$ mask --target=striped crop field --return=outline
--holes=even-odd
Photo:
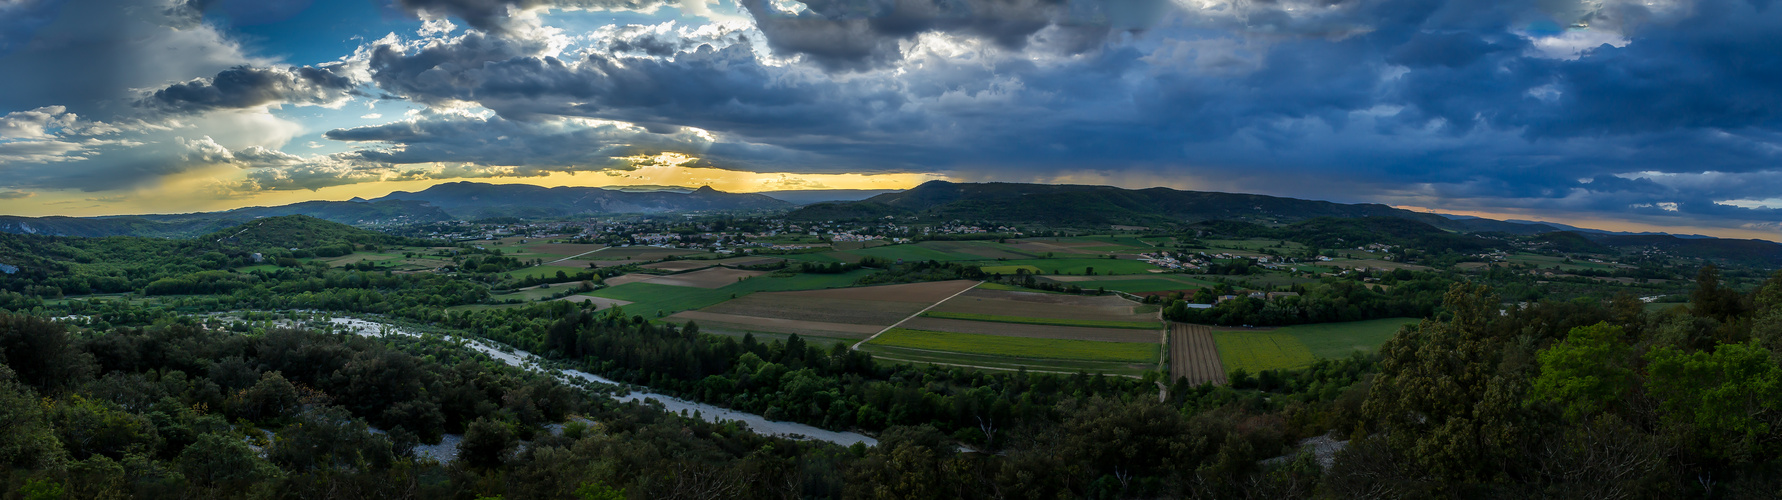
[[[1159,345],[1154,343],[1112,342],[1058,339],[1048,339],[931,331],[897,328],[880,335],[868,344],[928,350],[1033,358],[1131,362],[1136,363],[1155,362],[1159,356]]]
[[[1268,331],[1214,331],[1213,335],[1224,370],[1233,371],[1241,368],[1253,374],[1263,370],[1303,368],[1311,364],[1316,358],[1305,344],[1292,335]]]
[[[931,311],[921,315],[925,317],[992,322],[1023,324],[1090,327],[1099,328],[1115,328],[1149,330],[1161,330],[1161,323],[1157,321],[1128,321],[1077,319],[1043,318],[955,312]]]

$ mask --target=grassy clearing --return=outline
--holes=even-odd
[[[1263,370],[1302,368],[1311,364],[1315,358],[1309,349],[1294,336],[1267,331],[1215,331],[1213,334],[1221,362],[1228,372],[1242,369],[1253,374]]]
[[[733,298],[764,291],[788,291],[847,287],[873,270],[858,270],[841,274],[801,274],[789,277],[758,276],[714,289],[668,285],[640,282],[625,284],[597,290],[586,295],[630,301],[632,305],[622,306],[634,313],[650,316],[659,311],[668,314],[707,307]]]
[[[920,315],[926,317],[989,322],[1023,324],[1086,327],[1150,330],[1160,330],[1163,326],[1158,322],[1070,319],[1041,318],[953,312],[930,311]]]
[[[942,352],[890,346],[868,344],[862,346],[861,350],[871,353],[883,364],[922,363],[998,372],[1016,371],[1025,368],[1031,371],[1041,371],[1075,373],[1080,371],[1093,374],[1097,373],[1138,377],[1147,370],[1155,369],[1154,360],[1140,363],[1034,358],[970,353]]]
[[[1676,307],[1687,307],[1688,303],[1662,302],[1654,302],[1644,304],[1644,309],[1648,312],[1664,312]]]
[[[1159,348],[1157,344],[1031,338],[916,330],[896,328],[877,337],[869,343],[893,347],[1032,358],[1125,362],[1136,363],[1155,362],[1159,355]]]

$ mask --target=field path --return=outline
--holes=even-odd
[[[1187,378],[1190,383],[1197,385],[1210,382],[1216,385],[1223,385],[1227,383],[1225,370],[1219,358],[1210,326],[1179,323],[1171,323],[1169,331],[1169,351],[1171,363],[1171,376],[1175,378]]]
[[[968,291],[975,289],[984,282],[979,281],[974,284],[961,290],[946,298],[929,305],[918,311],[858,342],[850,346],[850,350],[858,350],[860,346],[872,340],[878,336],[912,319],[917,317],[931,309],[954,298]]]
[[[582,253],[577,255],[564,258],[542,264],[543,265],[548,265],[553,264],[564,261],[571,260],[578,258],[582,256],[608,249],[609,247],[603,247],[601,248]]]

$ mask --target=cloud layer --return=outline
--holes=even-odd
[[[9,189],[91,188],[101,172],[120,172],[103,186],[131,185],[198,168],[234,168],[238,189],[299,189],[418,176],[529,176],[552,172],[626,168],[625,157],[668,151],[695,153],[709,166],[776,172],[943,172],[960,179],[1017,180],[1095,179],[1469,210],[1524,211],[1743,227],[1775,227],[1782,177],[1782,8],[1748,0],[1380,0],[1170,1],[1156,0],[743,0],[732,6],[741,18],[658,17],[657,23],[586,26],[587,11],[659,12],[674,5],[648,0],[400,0],[395,6],[429,22],[418,31],[369,40],[336,61],[277,61],[249,58],[223,33],[170,3],[149,18],[105,18],[167,48],[203,42],[205,58],[128,71],[107,87],[56,89],[34,80],[0,110],[0,163],[23,174]],[[72,53],[38,35],[28,40],[1,39],[0,69],[49,67],[41,58]],[[303,130],[283,118],[297,108],[339,110],[340,117]],[[304,132],[338,151],[301,156],[281,148]],[[344,108],[402,102],[416,111],[399,118]],[[15,22],[41,33],[59,30],[37,13]],[[68,29],[64,37],[119,40],[87,29]],[[207,129],[222,123],[248,124],[240,131]],[[81,164],[60,175],[47,164]],[[21,13],[54,10],[32,2]]]

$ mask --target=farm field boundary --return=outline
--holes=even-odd
[[[924,317],[919,317],[903,323],[899,326],[906,329],[953,333],[961,333],[1038,339],[1077,340],[1104,342],[1129,342],[1158,343],[1161,328],[1147,330],[1023,324],[973,321]]]
[[[894,328],[865,342],[884,346],[941,351],[952,353],[983,353],[1014,357],[1137,363],[1154,362],[1158,353],[1157,344],[1055,339],[1043,339]]]
[[[1045,325],[1148,330],[1160,330],[1160,322],[1076,319],[1040,318],[1017,316],[1013,316],[936,311],[931,311],[921,314],[925,317],[986,322]]]
[[[861,350],[871,353],[876,361],[888,361],[929,364],[967,368],[1006,371],[1018,371],[1024,369],[1029,371],[1053,373],[1099,373],[1124,376],[1136,378],[1155,365],[1134,363],[1022,357],[988,354],[951,352],[870,344]]]

